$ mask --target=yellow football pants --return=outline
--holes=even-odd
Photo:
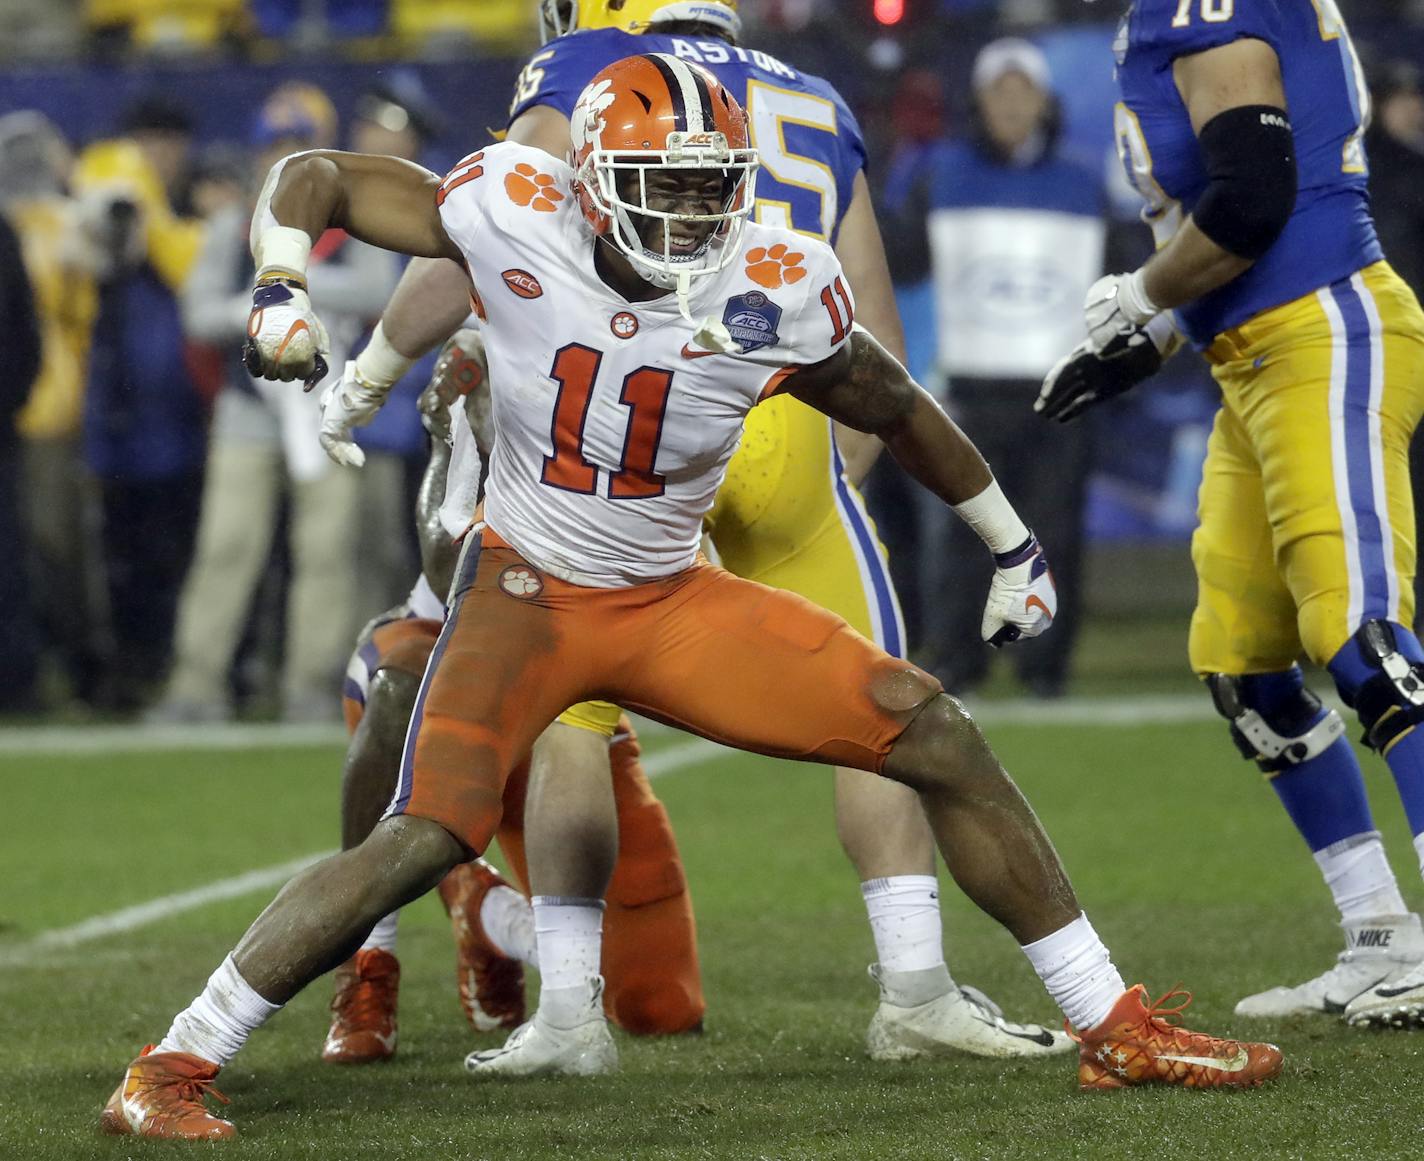
[[[1303,651],[1315,664],[1326,664],[1366,619],[1381,618],[1409,625],[1413,618],[1414,518],[1408,466],[1409,442],[1424,410],[1424,315],[1409,288],[1382,261],[1300,299],[1266,311],[1218,337],[1205,353],[1224,397],[1208,445],[1192,552],[1199,588],[1188,649],[1196,673],[1251,674],[1286,670]]]

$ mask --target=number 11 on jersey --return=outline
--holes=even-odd
[[[551,436],[553,454],[545,457],[541,478],[546,485],[590,496],[597,491],[598,467],[587,459],[583,451],[585,429],[603,353],[574,342],[557,351],[550,376],[559,386],[553,412]],[[630,410],[619,467],[609,472],[609,499],[644,499],[663,495],[666,479],[654,470],[674,373],[645,365],[625,376],[618,401]]]

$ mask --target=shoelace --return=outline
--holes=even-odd
[[[204,1097],[210,1095],[224,1105],[231,1104],[230,1099],[226,1095],[216,1088],[213,1080],[188,1079],[181,1082],[178,1087],[179,1096],[181,1100],[202,1105]]]
[[[1153,1032],[1166,1036],[1176,1047],[1188,1047],[1194,1044],[1202,1044],[1213,1047],[1226,1044],[1226,1040],[1203,1033],[1190,1031],[1174,1021],[1194,999],[1189,991],[1179,986],[1175,986],[1156,1000],[1146,1005],[1146,1012],[1139,1027],[1143,1035]],[[1168,1006],[1168,1001],[1181,996],[1181,1002],[1174,1006]]]

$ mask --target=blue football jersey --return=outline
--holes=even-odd
[[[1143,215],[1163,244],[1203,193],[1208,180],[1203,157],[1172,75],[1173,60],[1244,38],[1258,39],[1273,47],[1280,61],[1298,168],[1298,197],[1286,229],[1265,256],[1240,277],[1176,311],[1184,332],[1199,346],[1261,311],[1294,300],[1382,258],[1368,206],[1367,169],[1362,140],[1370,109],[1362,71],[1335,0],[1137,0],[1121,23],[1114,48],[1122,100],[1115,109],[1115,138],[1129,179],[1148,203]]]
[[[761,163],[756,180],[756,221],[788,228],[833,242],[851,198],[854,179],[867,160],[861,130],[837,91],[825,80],[801,72],[763,52],[733,46],[717,40],[650,34],[631,34],[615,28],[577,32],[550,42],[530,58],[519,78],[510,111],[511,122],[529,108],[543,104],[569,116],[581,91],[601,69],[624,57],[651,52],[665,53],[708,68],[746,109],[752,144],[758,149]]]

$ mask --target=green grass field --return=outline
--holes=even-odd
[[[1009,1066],[971,1059],[891,1066],[868,1063],[861,1047],[875,992],[864,971],[872,950],[854,874],[834,842],[829,781],[819,769],[723,754],[655,781],[676,823],[696,901],[709,1008],[705,1035],[660,1042],[619,1039],[624,1068],[616,1078],[475,1085],[460,1060],[477,1042],[457,1012],[446,923],[432,899],[408,909],[402,924],[401,1049],[389,1065],[339,1070],[319,1063],[330,983],[321,980],[266,1026],[220,1080],[243,1136],[223,1150],[234,1158],[1083,1158],[1424,1157],[1424,1034],[1355,1032],[1327,1019],[1258,1026],[1232,1021],[1232,1005],[1242,994],[1321,971],[1338,949],[1330,904],[1313,865],[1266,786],[1235,754],[1217,722],[1150,726],[989,724],[987,732],[1052,832],[1090,914],[1127,976],[1162,992],[1180,980],[1197,993],[1190,1021],[1214,1031],[1269,1036],[1286,1050],[1286,1073],[1272,1088],[1245,1095],[1157,1091],[1080,1095],[1071,1062]],[[240,751],[189,750],[0,756],[0,1158],[56,1159],[172,1156],[185,1147],[100,1137],[97,1113],[135,1050],[159,1037],[273,891],[268,888],[68,947],[35,942],[43,932],[319,851],[335,844],[339,749],[324,746]],[[1055,1013],[1013,942],[948,888],[947,951],[957,977],[984,987],[1015,1016],[1050,1021]],[[1368,761],[1371,792],[1409,900],[1421,902],[1408,834],[1386,773]],[[659,752],[682,743],[663,735],[648,745],[655,774]]]

